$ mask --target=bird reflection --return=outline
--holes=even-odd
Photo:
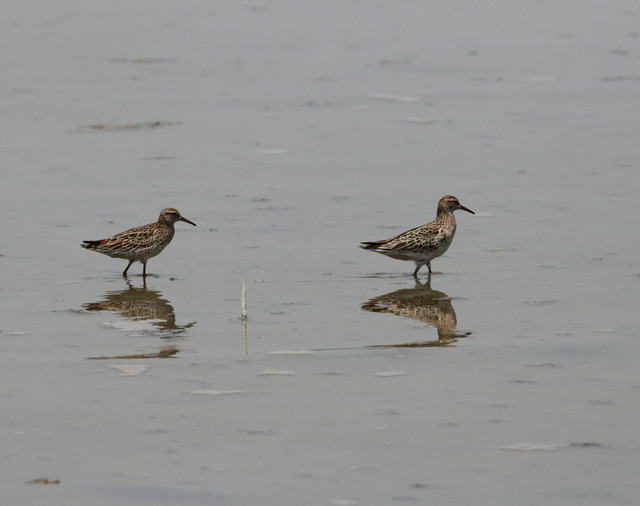
[[[125,355],[109,356],[87,357],[92,360],[127,359],[132,359],[136,360],[140,359],[157,358],[173,358],[180,350],[172,345],[171,347],[163,348],[157,352]]]
[[[436,328],[438,335],[438,339],[433,341],[424,341],[372,346],[377,348],[384,347],[441,347],[448,346],[457,341],[458,338],[465,337],[471,332],[460,332],[456,331],[457,322],[456,315],[450,298],[443,292],[431,289],[431,279],[430,276],[425,284],[417,280],[414,289],[402,289],[373,298],[362,304],[362,309],[367,311],[392,314],[420,321]]]
[[[184,332],[195,324],[195,322],[184,325],[177,325],[174,309],[167,299],[163,299],[160,291],[147,289],[145,282],[142,287],[135,287],[127,280],[127,289],[107,291],[101,301],[88,303],[81,305],[87,311],[107,311],[136,322],[146,321],[152,326],[158,329],[157,332],[150,332],[164,338],[168,338]]]

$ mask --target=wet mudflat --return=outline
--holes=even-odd
[[[637,14],[629,1],[595,5],[464,4],[303,2],[162,4],[151,12],[142,5],[111,3],[99,6],[71,1],[8,8],[1,34],[3,68],[11,68],[2,87],[2,201],[0,371],[2,387],[0,499],[7,504],[464,504],[635,504],[640,496],[635,478],[639,394],[637,304],[640,286],[636,216],[640,213],[637,137]],[[457,213],[458,233],[446,255],[433,261],[434,275],[413,280],[413,265],[358,249],[359,241],[381,239],[432,220],[439,197],[453,193],[477,214]],[[122,277],[126,263],[80,249],[79,243],[154,221],[162,208],[174,206],[199,226],[178,225],[173,243],[148,263],[146,279],[137,263]],[[240,320],[242,281],[246,285],[248,320]]]

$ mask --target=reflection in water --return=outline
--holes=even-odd
[[[436,328],[438,333],[438,340],[373,346],[374,347],[436,347],[447,346],[457,341],[458,338],[465,337],[471,332],[456,332],[457,319],[451,300],[445,293],[431,289],[431,279],[429,276],[428,281],[424,284],[417,280],[414,289],[401,289],[372,299],[362,305],[362,310],[381,313],[388,313],[420,321]]]
[[[127,280],[127,289],[121,290],[107,291],[101,301],[83,304],[82,307],[87,311],[108,311],[134,322],[144,323],[143,331],[152,335],[158,335],[164,338],[168,338],[184,332],[197,322],[193,322],[186,325],[177,325],[174,310],[168,300],[162,298],[161,291],[146,289],[146,283],[141,287],[135,287]],[[140,330],[139,326],[135,326],[136,330]]]
[[[159,358],[172,358],[179,352],[178,348],[171,346],[172,347],[163,348],[158,351],[159,352],[126,355],[110,356],[106,356],[88,357],[89,359],[94,360],[126,359],[136,359]]]

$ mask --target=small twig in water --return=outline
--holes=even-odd
[[[248,354],[247,341],[247,314],[246,293],[246,289],[244,279],[242,283],[241,302],[241,312],[242,328],[241,326],[243,349],[243,356],[246,356]]]

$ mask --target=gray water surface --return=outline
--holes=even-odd
[[[638,504],[638,423],[640,397],[638,307],[640,283],[638,107],[640,78],[638,12],[635,2],[303,2],[111,2],[98,4],[67,0],[60,2],[9,2],[2,10],[0,99],[2,198],[0,369],[1,399],[0,499],[3,504],[235,505],[550,504]],[[412,278],[413,265],[358,249],[359,241],[382,239],[434,219],[438,198],[452,193],[477,214],[457,213],[459,231],[448,253],[433,261],[434,276]],[[155,220],[160,210],[171,205],[198,226],[179,224],[172,245],[148,263],[146,280],[138,263],[123,277],[125,262],[80,249],[81,240],[102,238]],[[242,281],[246,285],[248,320],[240,320]]]

